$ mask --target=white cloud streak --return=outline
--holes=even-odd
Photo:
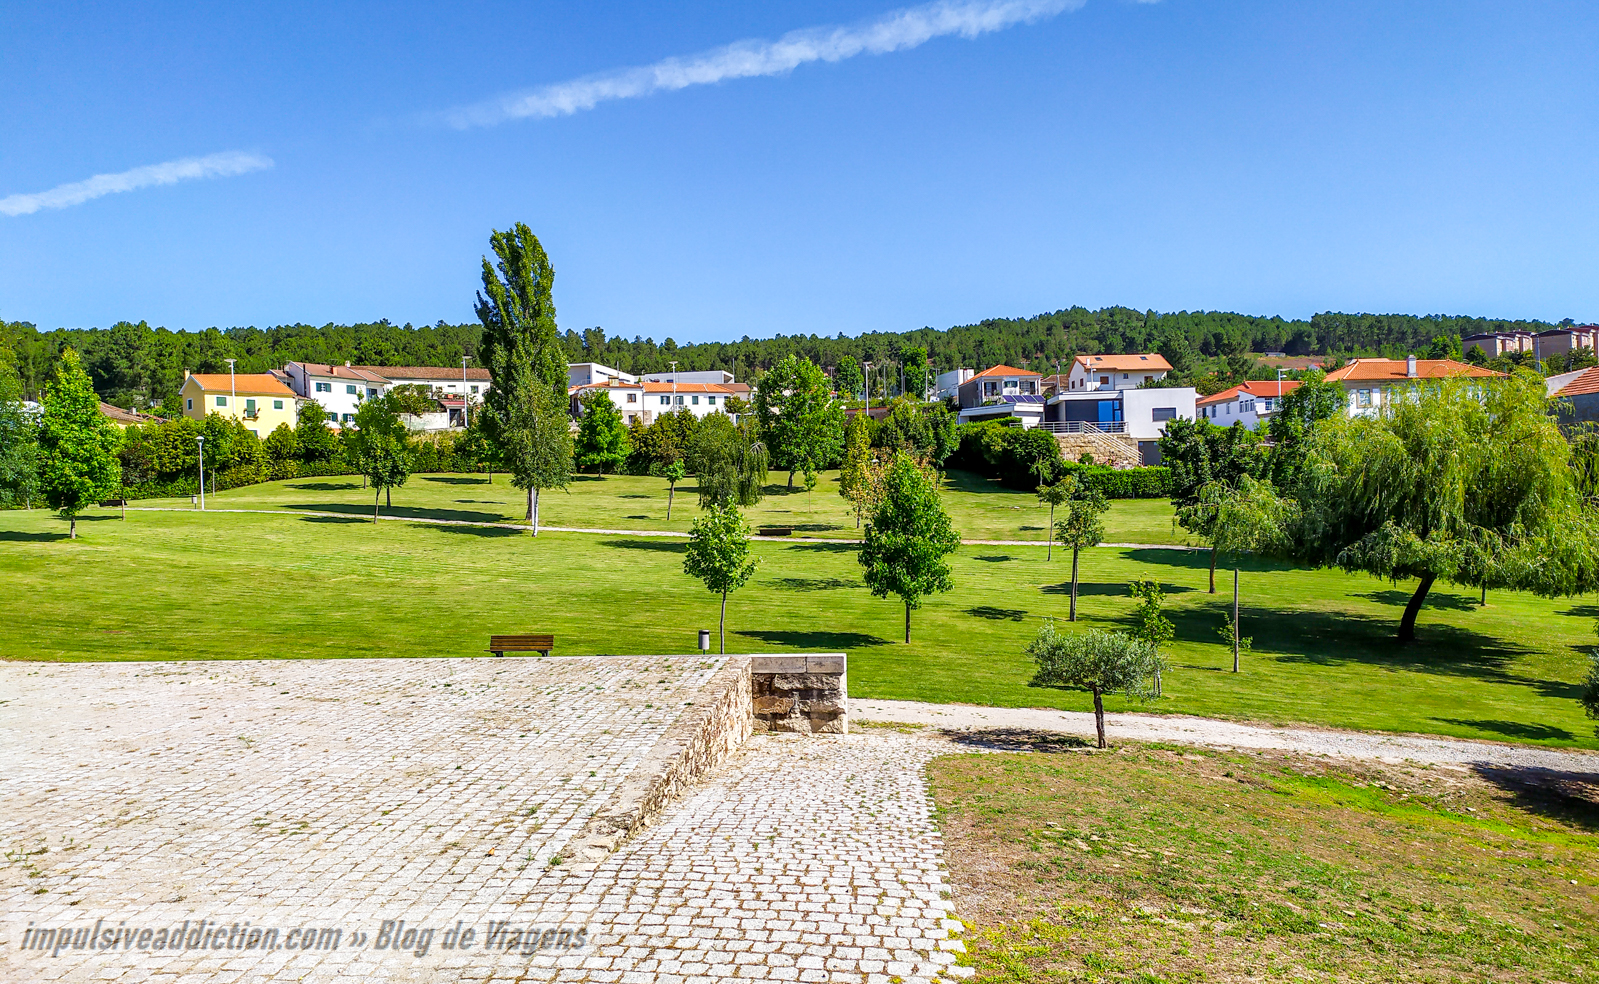
[[[11,195],[0,199],[0,214],[14,216],[34,213],[42,209],[62,208],[83,203],[105,195],[188,180],[233,176],[272,167],[274,162],[262,155],[238,151],[230,151],[194,158],[187,158],[134,168],[120,173],[96,175],[84,181],[63,184],[44,192]]]
[[[863,54],[885,54],[914,48],[935,38],[954,35],[970,39],[1021,24],[1032,23],[1082,6],[1085,0],[944,0],[899,10],[857,25],[794,30],[776,41],[746,40],[691,56],[669,58],[648,66],[615,70],[531,90],[444,112],[438,118],[458,129],[488,126],[512,120],[552,118],[591,109],[603,102],[634,98],[735,79],[779,75],[811,62],[836,62]]]

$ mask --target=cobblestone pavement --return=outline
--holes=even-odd
[[[641,657],[543,660],[400,660],[0,665],[0,981],[532,981],[681,982],[737,978],[884,983],[956,976],[950,909],[921,767],[946,746],[934,738],[877,731],[843,737],[759,736],[653,826],[600,864],[582,870],[559,856],[722,664],[719,659]],[[154,940],[180,932],[188,949],[153,951]],[[47,952],[34,933],[67,929]]]

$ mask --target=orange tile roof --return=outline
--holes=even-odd
[[[1554,396],[1559,397],[1590,395],[1599,392],[1599,366],[1588,369],[1557,392]]]
[[[1004,365],[998,365],[975,374],[966,382],[990,376],[1024,376],[1041,377],[1040,373],[1033,372]]]
[[[369,369],[342,365],[317,364],[306,362],[300,364],[304,367],[308,374],[343,379],[351,379],[369,382],[388,383],[388,379]]]
[[[1483,377],[1503,376],[1504,374],[1448,359],[1431,360],[1417,359],[1416,377],[1409,377],[1407,361],[1402,359],[1362,358],[1327,374],[1327,381],[1358,382],[1397,381],[1412,378]]]
[[[236,392],[240,394],[294,397],[294,393],[278,379],[268,374],[240,374],[233,376],[226,374],[200,374],[196,373],[189,376],[185,383],[193,379],[202,390],[220,392]]]
[[[1256,381],[1252,380],[1196,401],[1196,406],[1205,406],[1229,401],[1236,398],[1242,393],[1259,398],[1274,398],[1283,396],[1302,384],[1298,381],[1290,380],[1280,381]]]
[[[1170,371],[1172,367],[1163,356],[1157,353],[1108,355],[1078,355],[1074,361],[1082,365],[1086,370],[1093,371],[1104,370],[1129,372],[1139,370]]]
[[[639,384],[646,392],[657,393],[669,393],[674,392],[683,393],[733,394],[736,392],[724,384],[692,383],[644,382]]]

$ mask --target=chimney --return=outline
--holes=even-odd
[[[1414,378],[1417,376],[1417,360],[1416,355],[1412,354],[1407,357],[1406,363],[1407,367],[1407,377]]]

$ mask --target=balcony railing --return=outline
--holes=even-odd
[[[1125,422],[1121,421],[1103,422],[1073,421],[1063,422],[1042,422],[1036,426],[1051,433],[1122,434],[1126,432]]]

